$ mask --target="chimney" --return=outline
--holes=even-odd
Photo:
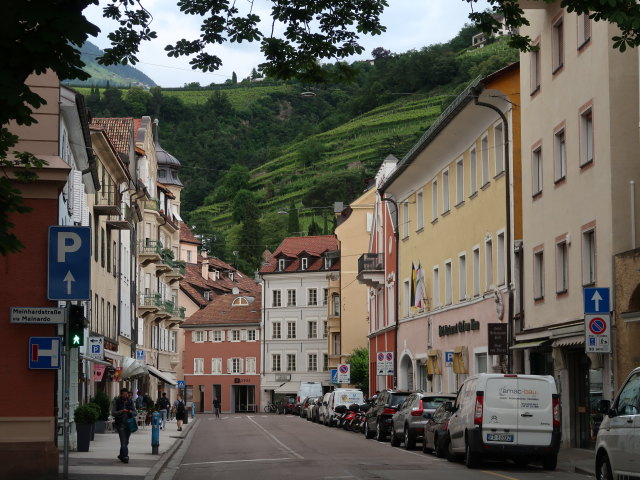
[[[208,258],[207,260],[205,256],[201,265],[201,274],[203,278],[207,279],[208,277],[208,268],[209,264],[208,263]]]

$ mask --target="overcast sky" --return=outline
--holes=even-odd
[[[143,4],[153,15],[152,29],[157,32],[159,38],[142,44],[138,57],[140,61],[136,66],[162,87],[180,87],[189,82],[198,82],[203,85],[225,82],[235,72],[240,80],[248,76],[252,70],[264,61],[258,43],[227,43],[211,47],[208,51],[221,57],[223,64],[219,71],[212,73],[204,73],[192,70],[186,57],[176,58],[167,57],[163,47],[183,38],[189,40],[197,38],[201,18],[183,14],[176,5],[176,0],[144,0]],[[371,58],[371,51],[377,47],[383,47],[395,53],[401,53],[436,43],[446,42],[456,35],[468,19],[472,7],[465,0],[389,0],[381,21],[388,29],[383,35],[371,37],[362,37],[361,43],[365,48],[365,54],[359,57],[351,57],[348,61]],[[110,46],[106,34],[114,29],[114,23],[106,21],[102,16],[103,1],[101,6],[91,6],[85,12],[89,20],[101,28],[102,32],[97,38],[90,37],[90,41],[103,49]],[[268,17],[270,3],[266,0],[255,0],[254,9],[263,19]],[[486,0],[480,0],[473,8],[487,8]]]

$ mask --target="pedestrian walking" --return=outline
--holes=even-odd
[[[216,416],[216,418],[219,418],[220,410],[221,406],[220,402],[217,398],[213,400],[213,404],[214,412]]]
[[[161,424],[160,429],[165,429],[168,416],[171,405],[169,400],[167,399],[166,392],[163,392],[161,398],[158,399],[157,404],[160,410],[159,410],[161,417]]]
[[[183,423],[186,413],[186,405],[181,395],[178,395],[177,400],[173,403],[176,410],[177,430],[182,432],[182,427]]]
[[[139,409],[145,408],[144,397],[142,393],[138,390],[137,395],[137,397],[135,401],[135,406],[138,410]]]
[[[120,441],[120,451],[118,457],[123,463],[129,463],[128,449],[129,439],[131,432],[129,429],[128,419],[135,417],[136,411],[134,403],[129,397],[129,391],[125,388],[120,389],[120,396],[114,399],[111,406],[111,413],[114,418],[114,426],[118,432]]]

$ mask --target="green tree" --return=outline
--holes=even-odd
[[[151,100],[151,94],[141,87],[131,87],[126,92],[124,100],[124,107],[128,115],[138,118],[148,114]]]
[[[288,217],[288,222],[287,231],[289,235],[300,235],[300,225],[298,211],[296,208],[293,200],[292,199],[289,206]]]
[[[231,83],[235,85],[236,83],[237,85],[238,81],[237,75],[235,71],[233,71],[232,74]]]
[[[314,217],[312,220],[308,228],[308,236],[322,235],[323,234],[322,229],[316,222]]]
[[[249,190],[245,189],[241,189],[236,194],[233,200],[232,207],[232,218],[237,223],[246,223],[249,218],[257,221],[259,214],[257,207],[257,198],[255,194]]]
[[[350,367],[351,383],[366,392],[369,387],[369,352],[367,348],[356,348],[351,353],[349,359]]]
[[[298,151],[298,160],[299,164],[306,167],[320,162],[324,153],[328,148],[316,137],[312,137],[304,143],[301,146]]]
[[[259,220],[260,230],[262,235],[261,239],[265,249],[269,249],[272,253],[287,235],[288,216],[282,214],[274,211],[272,211],[263,215]]]

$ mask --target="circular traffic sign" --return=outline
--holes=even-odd
[[[384,355],[385,357],[384,353],[380,352],[381,353],[378,353],[377,357],[378,361],[383,361],[384,359]]]
[[[604,319],[600,317],[595,317],[590,320],[588,327],[591,332],[596,335],[600,335],[606,332],[607,327],[606,323]]]
[[[340,365],[339,370],[341,374],[345,374],[347,373],[349,369],[347,365]]]
[[[392,352],[388,352],[386,356],[386,358],[389,362],[390,361],[393,359],[393,354]]]

